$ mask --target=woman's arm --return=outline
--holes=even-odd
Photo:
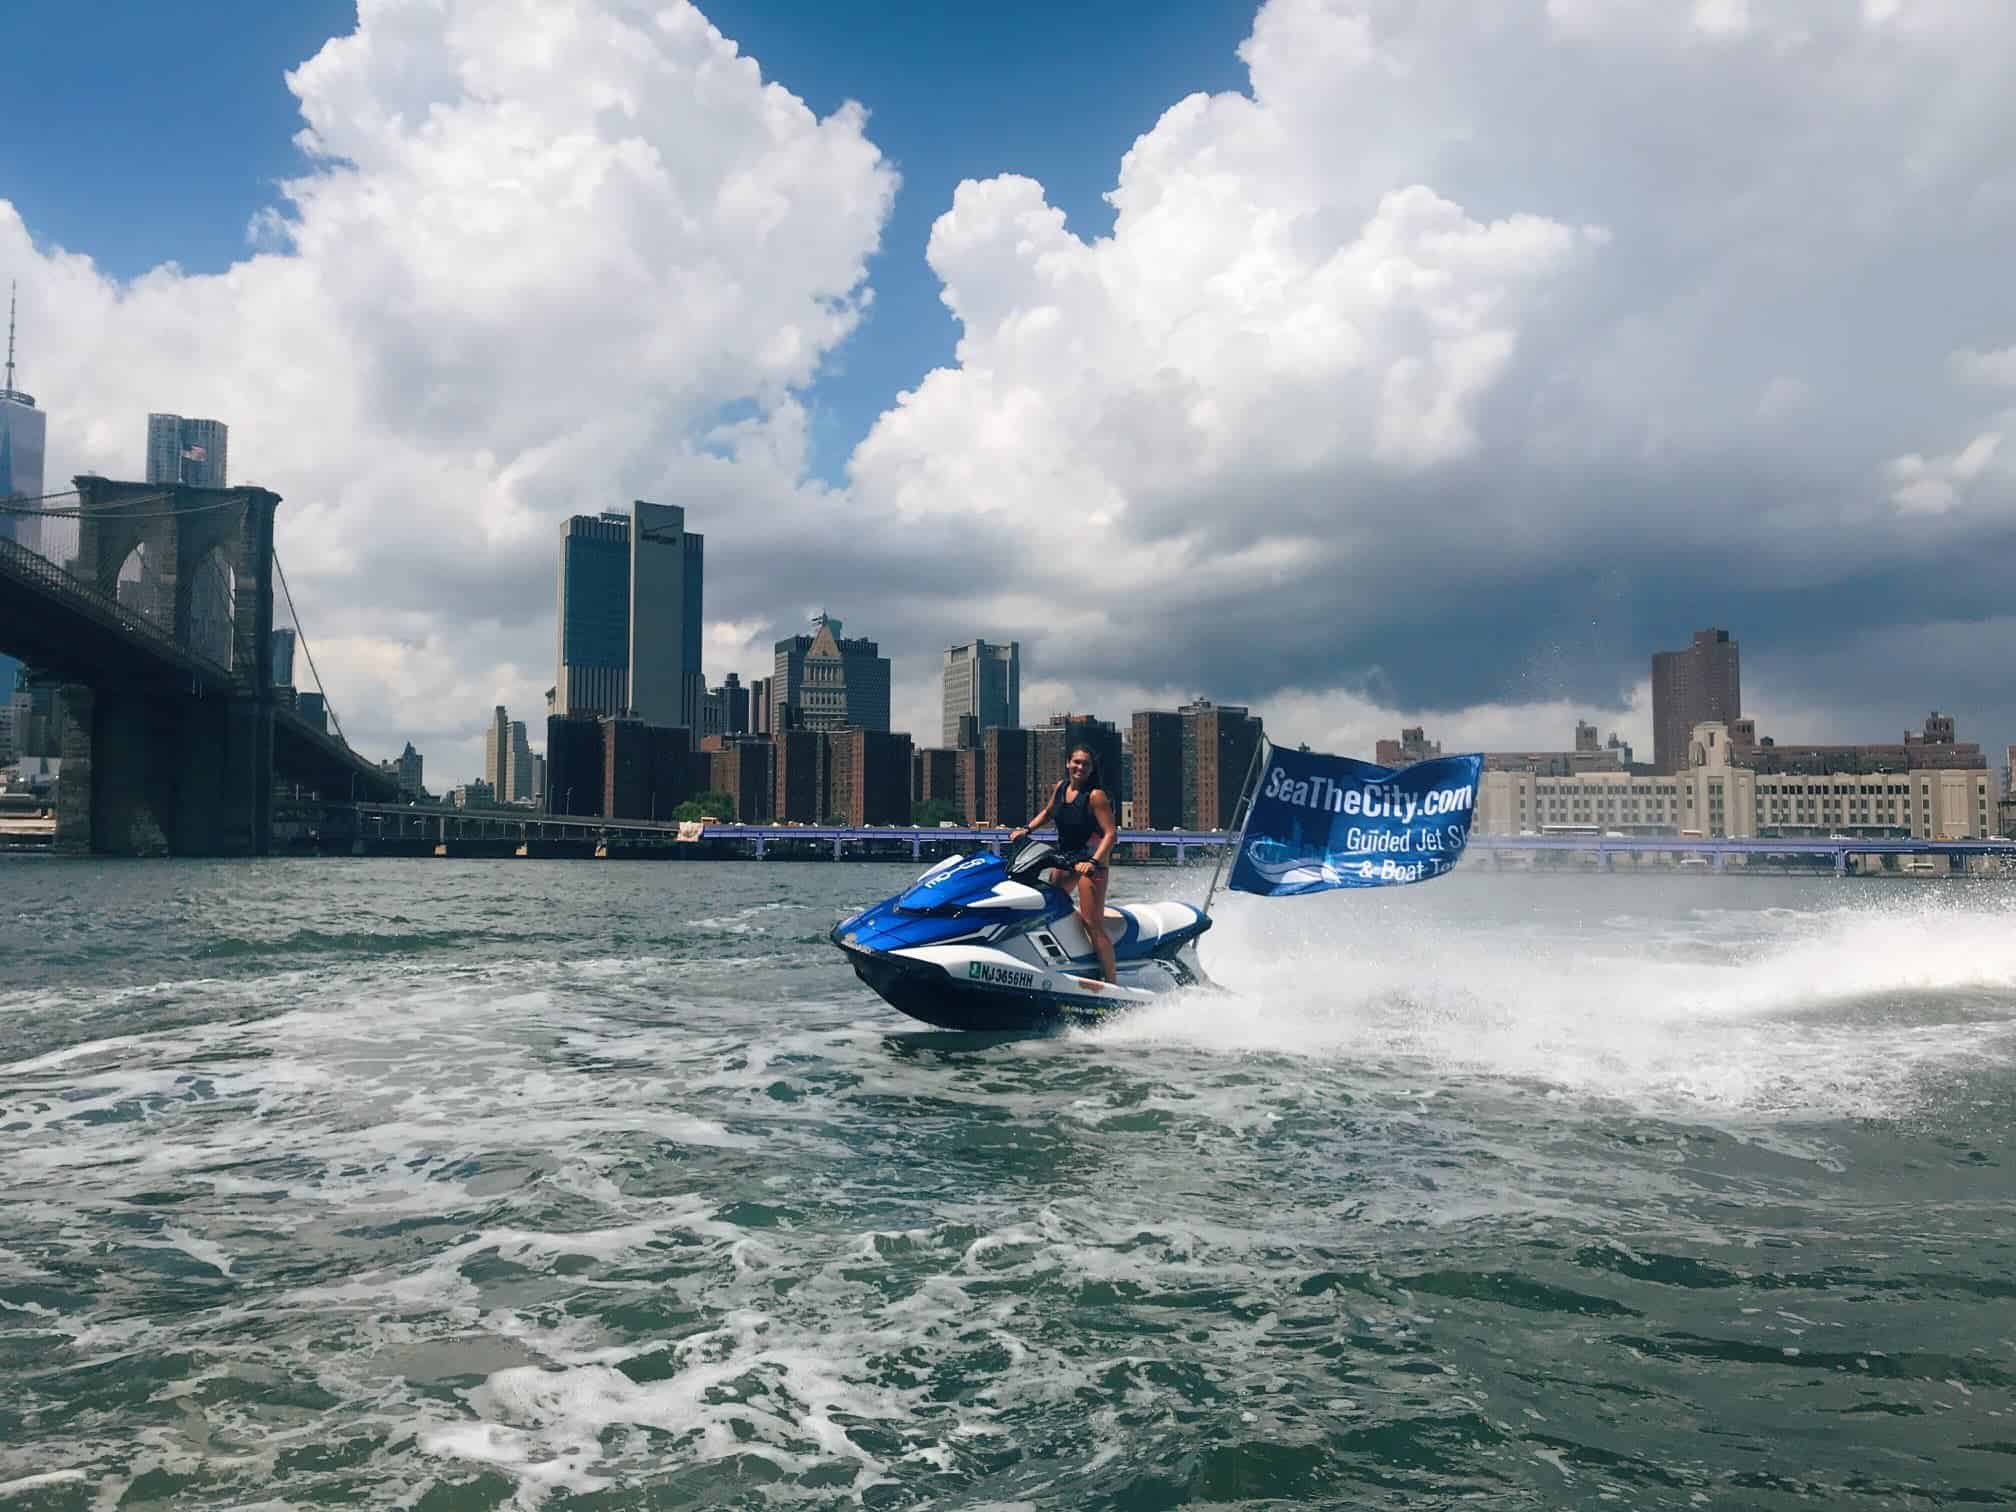
[[[1090,811],[1101,832],[1090,863],[1095,866],[1107,865],[1118,836],[1118,829],[1112,805],[1103,789],[1095,789],[1090,794],[1089,803]]]

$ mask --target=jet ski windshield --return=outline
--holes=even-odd
[[[1037,873],[1062,865],[1062,857],[1051,842],[1029,838],[1019,845],[1005,863],[1006,876],[1018,881],[1030,881]]]
[[[1006,859],[990,852],[948,857],[929,870],[896,899],[897,909],[912,914],[947,914],[995,893],[1003,882],[1035,883],[1043,872],[1062,863],[1054,844],[1030,839],[1015,848]]]
[[[973,855],[948,857],[925,873],[896,899],[898,910],[910,913],[943,912],[988,894],[1008,876],[1001,858],[985,851]]]

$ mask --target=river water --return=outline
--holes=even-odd
[[[1193,995],[1092,1031],[991,1044],[914,1027],[859,987],[825,933],[912,872],[882,865],[367,861],[89,864],[30,857],[0,868],[0,1510],[178,1506],[415,1508],[1355,1506],[1897,1508],[2016,1503],[2016,888],[2006,884],[1474,873],[1381,893],[1223,902],[1202,959],[1226,992]],[[1197,894],[1203,873],[1122,871],[1115,896]]]

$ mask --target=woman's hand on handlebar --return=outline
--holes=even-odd
[[[1018,827],[1011,830],[1008,837],[1008,843],[1014,844],[1026,837],[1029,832],[1026,827]]]

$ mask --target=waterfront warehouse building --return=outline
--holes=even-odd
[[[1488,771],[1483,774],[1476,819],[1477,833],[1504,836],[1585,833],[1655,836],[1697,834],[1704,838],[1822,838],[1839,833],[1862,838],[1970,839],[1996,833],[1995,776],[1984,767],[1814,773],[1761,772],[1739,763],[1748,748],[1729,745],[1729,727],[1719,720],[1695,726],[1682,768],[1675,773],[1648,774],[1619,770],[1558,775],[1532,771]]]

